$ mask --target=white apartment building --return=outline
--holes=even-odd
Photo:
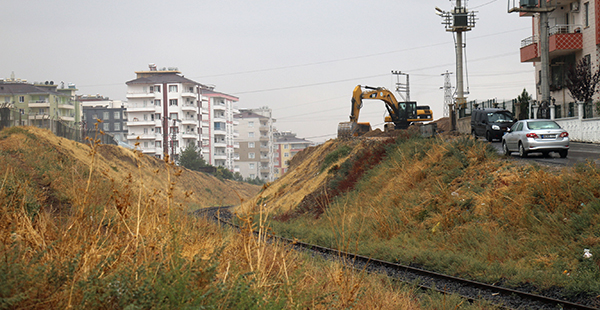
[[[234,129],[234,113],[237,113],[235,106],[239,99],[237,97],[214,91],[213,89],[202,89],[201,93],[203,100],[201,106],[201,124],[202,156],[208,163],[214,166],[221,166],[233,172],[234,170],[234,149],[237,147],[234,140],[237,135]]]
[[[175,161],[183,149],[192,143],[200,148],[201,120],[200,108],[202,88],[208,89],[208,87],[186,78],[175,68],[168,68],[157,69],[155,64],[150,64],[148,71],[138,71],[136,79],[127,82],[127,125],[128,129],[127,142],[132,145],[139,141],[139,148],[143,153],[164,159],[164,154],[169,154]]]
[[[240,109],[240,113],[234,116],[237,122],[236,127],[240,135],[236,138],[236,142],[239,146],[234,155],[236,160],[234,171],[239,173],[245,178],[255,179],[257,177],[264,181],[270,182],[275,179],[274,139],[273,136],[275,119],[272,118],[272,112],[270,108],[266,107],[255,109]]]

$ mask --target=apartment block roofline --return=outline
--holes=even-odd
[[[235,101],[239,101],[239,97],[219,92],[213,90],[214,87],[210,87],[206,86],[203,85],[202,92],[202,94],[207,96],[214,97],[221,97],[230,100]]]

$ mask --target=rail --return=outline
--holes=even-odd
[[[581,304],[555,298],[465,279],[438,273],[419,268],[383,261],[360,255],[310,244],[273,235],[270,241],[280,241],[298,250],[309,251],[330,260],[342,260],[358,270],[364,270],[379,274],[383,273],[389,276],[404,282],[415,283],[423,289],[434,290],[444,294],[456,294],[470,301],[479,300],[486,300],[496,305],[512,309],[600,309],[589,305]],[[196,216],[203,216],[218,223],[233,227],[238,230],[242,229],[233,223],[233,215],[229,210],[233,206],[225,206],[201,209],[191,213]]]

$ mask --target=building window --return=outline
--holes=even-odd
[[[20,103],[24,103],[25,101],[24,96],[19,96],[19,101]]]
[[[148,148],[148,143],[146,140],[144,143],[144,148]]]
[[[113,116],[115,120],[117,120],[121,119],[121,115],[120,111],[115,111]]]
[[[289,157],[289,153],[285,152],[287,153],[284,153],[284,157]]]
[[[255,163],[249,163],[249,169],[253,169],[251,170],[255,169]]]
[[[110,113],[108,112],[103,112],[103,120],[109,120],[110,118]]]
[[[169,105],[172,106],[177,106],[178,104],[177,99],[169,99]]]
[[[255,153],[251,152],[252,153],[248,153],[248,158],[250,159],[254,159],[255,157]]]
[[[249,138],[254,138],[254,132],[249,132],[248,135]]]
[[[160,86],[156,85],[158,86],[154,86],[154,91],[158,93],[162,92],[161,91],[161,86]]]
[[[215,122],[214,125],[214,129],[217,130],[226,130],[226,126],[225,123],[217,122]]]
[[[178,113],[170,113],[169,118],[170,116],[170,120],[177,120],[178,118]]]
[[[161,141],[155,141],[155,147],[157,148],[161,148]]]
[[[103,131],[108,132],[106,131],[110,131],[110,123],[103,123]]]
[[[584,23],[585,27],[589,27],[589,2],[585,2],[587,3],[584,3]]]
[[[157,106],[161,106],[161,100],[157,99],[155,100],[154,101],[154,105]]]
[[[176,133],[175,134],[179,133],[179,127],[170,127],[170,134]]]
[[[143,128],[143,134],[148,134],[148,128]]]
[[[287,145],[284,145],[284,149],[288,149],[289,145],[285,144]]]
[[[169,88],[169,92],[178,92],[177,85],[170,85]]]
[[[161,134],[161,127],[156,127],[155,130],[156,135],[157,134]]]
[[[255,174],[250,174],[250,178],[253,179],[255,179]]]
[[[254,128],[254,122],[253,121],[249,121],[248,123],[248,127],[250,128]]]
[[[121,124],[117,122],[118,123],[114,123],[114,129],[115,131],[119,131],[121,130],[121,126],[120,126]]]
[[[255,148],[255,143],[253,142],[249,142],[248,144],[248,148]]]

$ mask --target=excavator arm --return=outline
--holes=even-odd
[[[416,111],[412,109],[414,113],[407,113],[407,104],[398,102],[392,92],[382,87],[375,87],[363,86],[359,85],[355,87],[351,101],[351,108],[350,121],[339,123],[338,128],[338,137],[348,137],[361,135],[371,130],[370,123],[359,123],[358,120],[364,99],[376,99],[381,100],[386,104],[386,108],[389,113],[390,121],[394,123],[396,128],[407,128],[408,124],[407,120],[410,115],[415,114],[412,118],[416,118]]]

